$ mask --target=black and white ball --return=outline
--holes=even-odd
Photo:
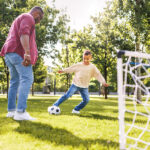
[[[61,114],[59,113],[61,112],[59,107],[55,106],[52,106],[48,107],[48,110],[49,114],[57,115]]]

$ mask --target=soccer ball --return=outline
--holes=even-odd
[[[53,114],[56,115],[60,114],[60,112],[61,112],[59,107],[55,106],[51,106],[47,108],[49,109],[48,110],[49,114]]]

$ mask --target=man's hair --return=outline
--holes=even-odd
[[[43,15],[44,13],[41,7],[37,6],[36,6],[32,8],[31,11],[31,12],[36,11],[40,11]]]
[[[85,50],[83,54],[84,55],[92,55],[90,50]]]

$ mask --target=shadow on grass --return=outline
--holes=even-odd
[[[115,121],[118,120],[118,117],[114,117],[101,115],[97,114],[81,114],[78,116],[82,117],[95,119],[106,120],[111,120]],[[147,120],[137,119],[135,119],[136,124],[137,123],[146,124],[147,122]],[[129,122],[127,123],[132,123],[133,122],[133,118],[127,118],[126,116],[125,121]]]
[[[79,116],[81,117],[90,118],[104,120],[114,120],[114,121],[119,119],[116,117],[107,116],[96,114],[80,114]]]
[[[43,141],[47,141],[51,143],[55,143],[57,145],[68,145],[74,147],[84,146],[87,150],[92,144],[98,144],[108,148],[111,147],[109,148],[115,147],[113,148],[117,149],[119,145],[117,142],[106,141],[108,140],[102,139],[86,139],[84,140],[74,135],[70,132],[64,129],[59,128],[55,128],[47,124],[44,124],[37,122],[22,121],[18,123],[21,125],[16,129],[17,132],[25,134],[28,134],[38,139]]]
[[[40,110],[44,111],[44,109],[47,110],[48,106],[54,105],[53,104],[56,100],[57,99],[53,100],[55,99],[46,100],[48,99],[36,100],[32,100],[32,99],[28,101],[28,105],[30,106],[32,112],[32,109],[35,113],[35,111],[39,111],[39,107],[40,105]],[[96,101],[92,100],[86,107],[87,110],[92,112],[95,111],[99,112],[100,111],[107,111],[107,106],[112,106],[116,107],[117,104],[114,102],[110,102]],[[72,111],[72,109],[82,101],[82,100],[83,99],[79,100],[68,99],[68,100],[61,104],[60,107],[60,108],[64,108],[62,109]],[[114,109],[109,108],[109,111],[113,111]]]

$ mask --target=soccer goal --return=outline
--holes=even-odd
[[[150,150],[150,54],[128,51],[118,51],[117,65],[118,85],[118,95],[119,117],[119,138],[120,150]]]

